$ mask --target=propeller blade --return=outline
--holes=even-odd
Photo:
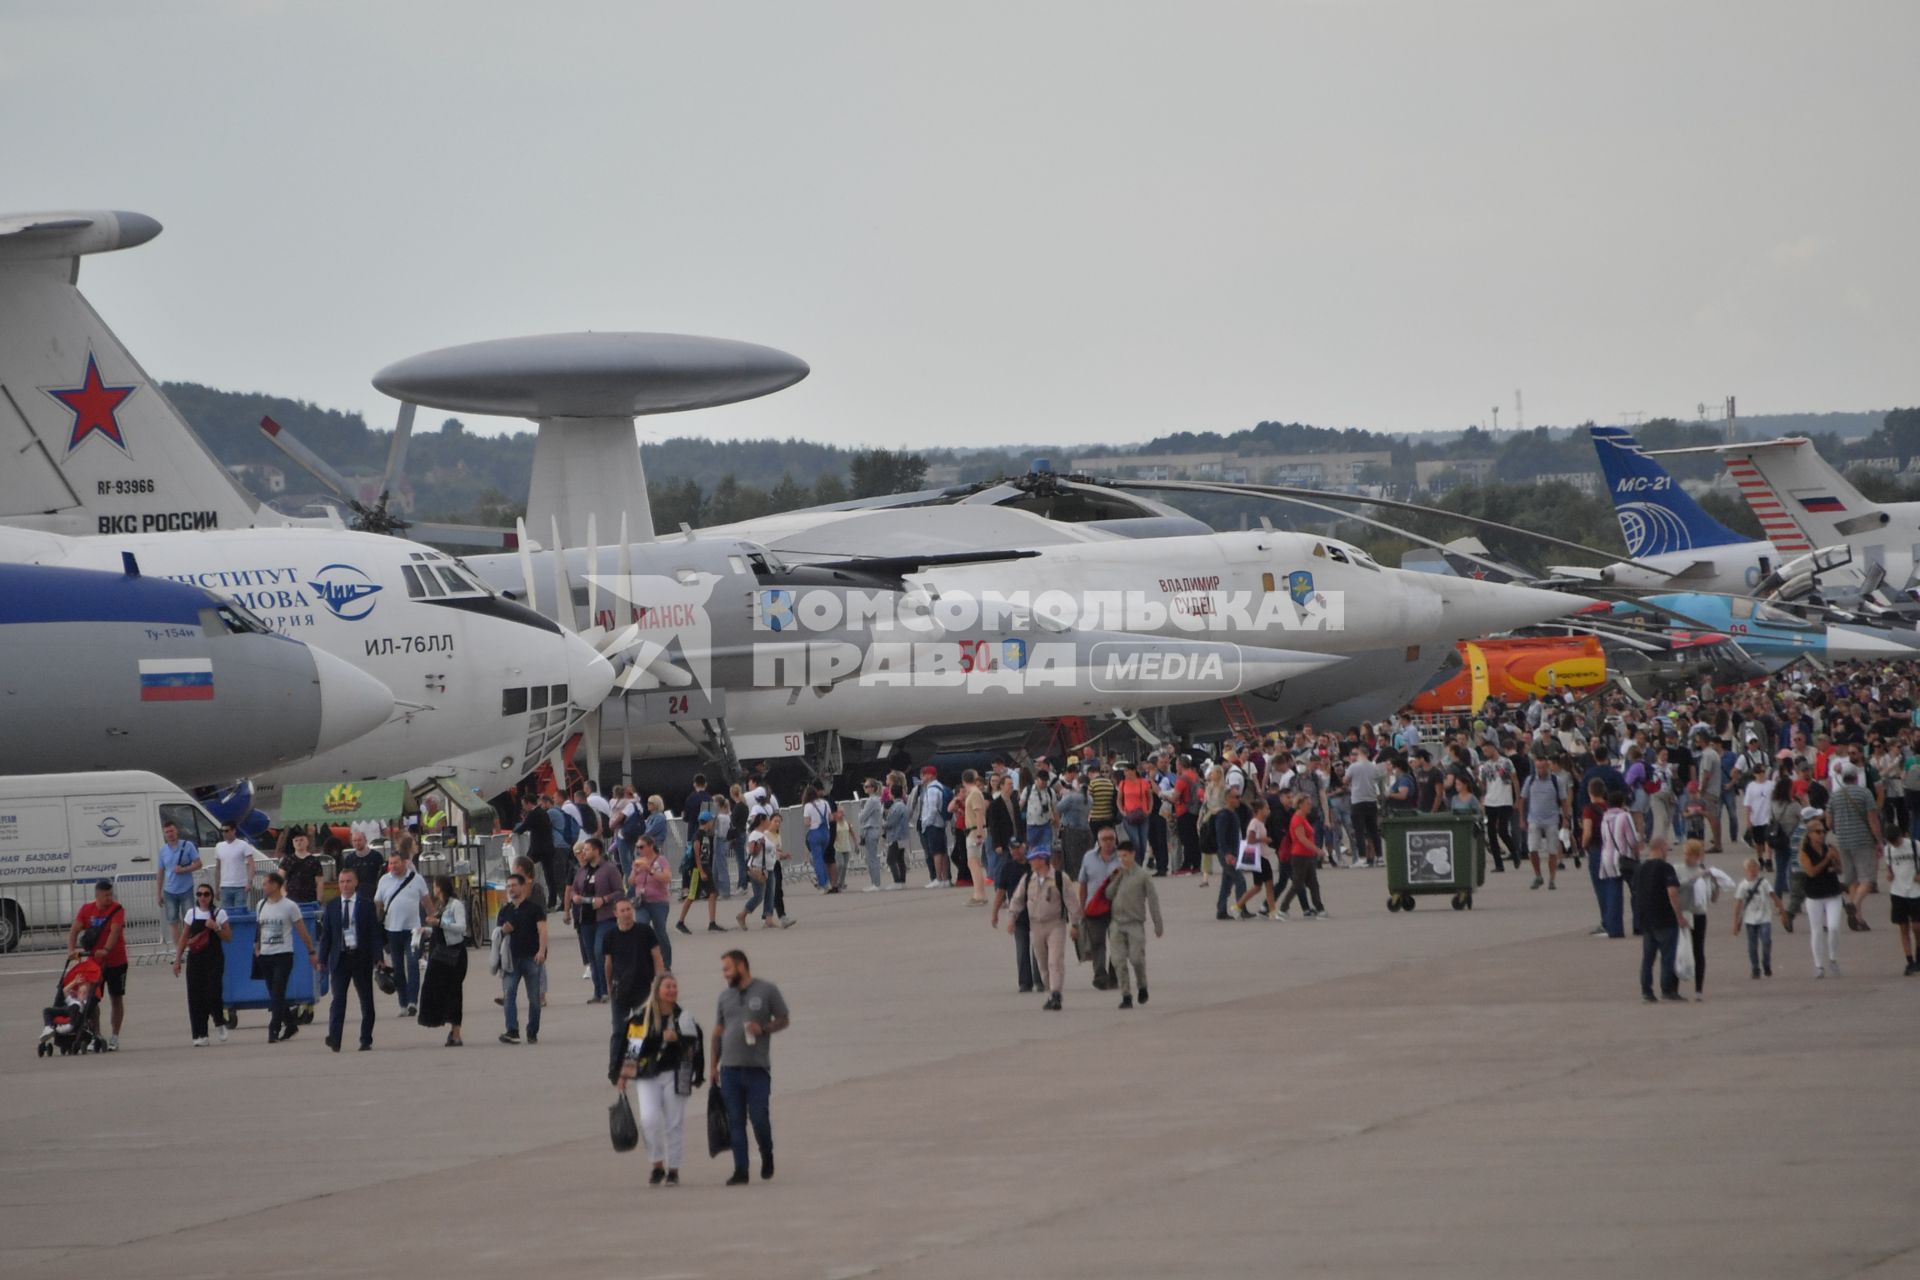
[[[570,631],[578,631],[578,620],[573,601],[571,581],[564,559],[564,548],[556,515],[552,519],[553,542],[551,546],[554,591],[556,604],[554,620]]]
[[[599,630],[602,636],[606,632],[599,629],[599,582],[598,559],[599,546],[597,538],[596,515],[590,509],[587,519],[586,541],[587,557],[587,618],[589,631]]]
[[[403,401],[400,405],[381,488],[380,502],[384,506],[388,498],[395,490],[404,468],[417,407],[414,403]]]
[[[348,480],[270,416],[262,416],[259,428],[284,454],[357,512],[366,512]]]
[[[518,557],[522,574],[524,591],[524,603],[537,612],[537,594],[534,583],[534,571],[530,544],[524,517],[517,517],[515,529]]]

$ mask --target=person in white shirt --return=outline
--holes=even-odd
[[[1752,978],[1772,977],[1771,962],[1772,916],[1779,906],[1772,881],[1762,874],[1758,857],[1749,857],[1744,864],[1745,877],[1735,889],[1734,932],[1736,936],[1745,931]]]
[[[586,803],[600,815],[602,820],[599,829],[603,832],[613,829],[614,811],[610,802],[599,793],[596,781],[590,779],[587,784]]]
[[[1916,847],[1899,820],[1886,824],[1885,868],[1890,883],[1891,921],[1898,929],[1906,959],[1905,976],[1920,974],[1920,956],[1916,956],[1916,940],[1920,938],[1920,877],[1916,877]]]
[[[176,950],[172,966],[174,975],[179,978],[185,965],[192,1047],[205,1047],[209,1044],[208,1029],[210,1022],[217,1026],[219,1040],[224,1044],[228,1038],[228,1030],[222,1018],[222,987],[224,972],[224,945],[232,936],[227,911],[214,905],[214,893],[210,886],[196,886],[193,906],[188,909],[185,921],[186,931]]]
[[[414,932],[421,926],[421,903],[428,897],[428,887],[403,854],[396,852],[389,859],[387,874],[383,875],[375,891],[375,902],[384,922],[388,963],[394,974],[399,1003],[409,1016],[418,1015],[419,961],[411,945]]]
[[[309,962],[317,970],[320,966],[319,954],[306,928],[300,907],[284,895],[284,878],[277,871],[266,876],[264,898],[256,913],[256,928],[253,955],[262,962],[269,1001],[268,1043],[291,1039],[299,1031],[299,1024],[288,1008],[286,993],[295,958],[294,940],[296,936],[307,949]]]
[[[225,909],[249,909],[255,851],[252,845],[239,837],[236,825],[230,822],[222,825],[222,840],[216,844],[214,852],[218,866],[220,906]]]

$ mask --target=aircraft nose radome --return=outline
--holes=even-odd
[[[591,709],[597,707],[612,691],[616,675],[612,665],[589,644],[577,635],[569,633],[563,638],[566,649],[570,694],[570,700],[574,706]]]
[[[336,657],[316,649],[311,649],[320,690],[320,726],[316,754],[353,742],[385,724],[392,712],[394,703],[391,691],[381,681]]]
[[[1443,598],[1443,615],[1447,623],[1468,637],[1491,635],[1556,619],[1600,602],[1590,597],[1507,583],[1461,578],[1441,579],[1439,585]]]
[[[1826,659],[1832,661],[1891,659],[1911,659],[1920,656],[1920,649],[1911,643],[1904,643],[1893,635],[1872,630],[1829,626],[1826,639]]]

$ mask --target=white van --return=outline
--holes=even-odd
[[[0,953],[17,949],[29,930],[66,929],[81,902],[91,897],[96,880],[112,879],[131,926],[156,924],[160,915],[153,888],[163,821],[176,822],[182,836],[196,842],[208,862],[220,837],[219,825],[183,791],[154,773],[138,771],[0,776]]]

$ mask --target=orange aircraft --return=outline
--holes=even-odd
[[[1450,679],[1418,695],[1409,706],[1417,714],[1477,712],[1490,697],[1516,704],[1530,695],[1600,685],[1608,679],[1606,659],[1600,642],[1593,635],[1549,638],[1520,638],[1462,641],[1457,645],[1463,666]]]

